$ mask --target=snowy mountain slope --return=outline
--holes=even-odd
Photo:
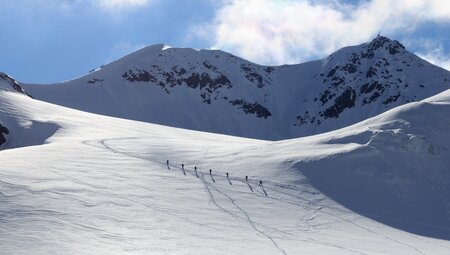
[[[355,212],[383,223],[412,233],[450,240],[450,120],[449,116],[450,106],[450,90],[422,102],[408,104],[394,109],[374,118],[330,134],[325,143],[332,145],[354,144],[357,148],[350,153],[338,153],[331,158],[298,163],[296,166],[315,187],[331,198]]]
[[[0,111],[6,124],[35,123],[58,127],[52,135],[36,131],[34,136],[47,137],[46,144],[0,151],[0,161],[5,162],[0,169],[0,250],[5,254],[279,254],[446,254],[450,249],[449,221],[444,219],[443,207],[429,207],[448,202],[448,158],[449,92],[422,103],[409,104],[349,128],[311,137],[274,142],[247,139],[185,130],[85,113],[37,101],[16,93],[0,91]],[[378,222],[359,213],[365,206],[379,209],[371,212],[379,217],[398,216],[396,209],[405,206],[410,210],[406,218],[420,216],[427,208],[431,217],[426,224],[437,223],[433,217],[440,220],[439,225],[446,231],[440,240],[409,233]],[[426,179],[418,166],[396,164],[394,159],[400,155],[406,160],[422,159],[430,174]],[[404,192],[412,191],[417,184],[431,196],[404,197]],[[401,180],[384,175],[377,177],[379,171],[389,174],[412,173]],[[393,167],[377,162],[380,157],[387,162],[393,163]],[[344,188],[342,179],[349,177],[351,170],[356,177],[346,179]],[[368,203],[345,203],[349,199]],[[366,201],[369,190],[372,198],[380,198]],[[399,139],[385,139],[388,134]],[[198,179],[193,166],[198,166]],[[383,190],[391,180],[390,189]],[[356,169],[346,159],[355,162]],[[401,202],[397,208],[391,202]],[[170,159],[170,170],[165,164]],[[213,179],[208,173],[213,168]],[[263,179],[263,188],[257,185]],[[226,177],[226,172],[230,173],[230,181]],[[389,190],[392,197],[385,198]],[[427,148],[434,148],[432,155]],[[244,181],[247,174],[250,182]]]
[[[0,89],[4,90],[11,91],[13,90],[23,94],[27,95],[31,97],[22,87],[16,80],[5,73],[1,72],[0,73]]]
[[[9,91],[15,91],[31,97],[20,85],[17,81],[8,75],[2,72],[0,72],[0,90]],[[8,128],[13,128],[13,126],[4,126],[5,124],[2,120],[2,116],[0,112],[0,146],[6,147],[6,145],[4,145],[7,141],[6,137],[9,133],[10,132]],[[30,141],[30,140],[29,136],[27,139],[23,139],[23,140]],[[18,143],[16,146],[20,146]]]
[[[107,65],[83,77],[58,84],[40,85],[22,84],[37,99],[85,111],[106,115],[196,130],[269,140],[284,139],[316,134],[341,128],[358,122],[405,103],[421,100],[450,88],[450,73],[423,60],[406,50],[399,42],[379,36],[369,43],[344,48],[332,54],[327,59],[296,65],[287,65],[274,67],[257,65],[222,51],[214,50],[197,50],[156,45],[145,48]]]

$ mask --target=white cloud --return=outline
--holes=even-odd
[[[443,55],[442,52],[430,52],[423,54],[423,55],[419,53],[418,55],[422,58],[426,60],[431,63],[441,67],[449,71],[450,71],[450,56],[448,55]]]
[[[200,37],[204,35],[212,36],[212,43],[214,48],[220,48],[234,53],[259,63],[272,64],[297,63],[301,61],[323,56],[343,46],[355,44],[372,39],[379,31],[388,35],[401,32],[405,34],[413,32],[418,25],[424,22],[450,22],[450,1],[442,0],[384,0],[362,1],[355,5],[347,4],[338,0],[324,0],[320,1],[300,0],[226,0],[219,8],[212,24],[203,26],[198,33]]]
[[[423,49],[423,50],[417,53],[419,57],[420,57],[426,60],[431,63],[439,66],[450,71],[450,54],[446,53],[442,44],[437,42],[428,40],[425,40],[421,42]]]

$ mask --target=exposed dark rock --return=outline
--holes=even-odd
[[[384,91],[384,88],[382,84],[377,81],[372,81],[374,82],[364,84],[361,86],[360,91],[361,94],[368,94],[375,90],[382,92]]]
[[[390,45],[389,49],[389,53],[392,55],[399,53],[402,50],[400,49],[405,49],[405,47],[401,44],[397,42],[397,44],[391,45]]]
[[[400,94],[395,95],[391,96],[384,101],[383,102],[384,105],[386,105],[390,103],[396,102],[400,96]]]
[[[214,71],[217,70],[217,67],[216,67],[209,63],[209,61],[204,61],[203,64],[206,68]]]
[[[241,69],[245,74],[246,79],[253,83],[257,83],[257,87],[260,88],[261,88],[264,86],[263,77],[252,67],[244,65],[241,65]]]
[[[309,112],[307,111],[305,111],[305,113],[296,117],[296,124],[295,122],[294,126],[301,126],[305,124],[313,124],[315,121],[317,125],[320,126],[321,123],[320,120],[317,120],[316,122],[316,117],[314,116],[310,116]]]
[[[268,119],[266,118],[272,115],[269,110],[257,102],[253,103],[249,103],[242,99],[236,99],[234,100],[229,101],[232,105],[237,106],[241,109],[247,114],[256,114],[256,117],[261,118]]]
[[[369,51],[373,51],[383,47],[385,47],[385,49],[389,50],[390,54],[394,54],[399,53],[401,49],[405,49],[405,48],[402,44],[395,40],[392,40],[386,37],[382,36],[377,36],[376,38],[371,41],[368,45],[367,50]]]
[[[322,106],[335,96],[335,94],[332,94],[329,90],[325,90],[322,94],[320,98],[321,103],[322,101]]]
[[[265,72],[269,74],[273,71],[276,70],[272,67],[266,67],[265,69],[264,67]]]
[[[341,95],[337,97],[333,105],[325,110],[325,111],[320,113],[321,116],[325,118],[336,118],[347,108],[351,108],[355,106],[356,94],[355,90],[352,90],[354,89],[348,87]]]
[[[330,80],[334,81],[330,84],[335,87],[336,87],[342,83],[344,82],[344,78],[336,77],[334,77]]]
[[[361,64],[360,57],[359,58],[358,54],[354,53],[352,53],[352,57],[351,60],[352,64],[356,66],[356,65],[360,65]]]
[[[362,52],[361,55],[362,58],[372,59],[374,57],[374,53],[373,51],[370,51],[366,52]]]
[[[146,70],[141,69],[129,70],[121,76],[129,82],[147,82],[161,87],[166,93],[170,94],[169,88],[177,86],[186,86],[193,89],[199,89],[202,91],[200,95],[202,97],[202,101],[208,104],[217,99],[217,95],[212,95],[218,93],[218,90],[223,87],[230,88],[232,87],[231,81],[224,75],[220,72],[216,71],[218,69],[205,60],[202,65],[213,72],[212,74],[204,72],[200,73],[196,71],[196,66],[190,66],[188,71],[183,67],[173,66],[170,70],[165,70],[156,65],[152,65],[150,69]]]
[[[330,70],[327,75],[327,78],[329,78],[333,76],[339,68],[339,66],[336,66]]]
[[[355,73],[357,70],[357,65],[356,65],[353,63],[347,63],[346,65],[341,68],[341,70],[346,71],[348,73]]]
[[[157,80],[155,76],[151,75],[148,71],[139,69],[135,69],[135,71],[131,70],[129,70],[121,76],[130,82],[156,82]]]
[[[181,76],[187,73],[186,69],[184,68],[182,68],[178,69],[177,66],[173,67],[172,70],[178,75],[176,76]]]
[[[383,51],[392,55],[403,52],[404,46],[398,42],[382,36],[378,36],[370,42],[362,47],[361,51],[351,53],[346,60],[341,60],[320,73],[320,76],[327,76],[322,82],[327,87],[316,97],[315,102],[319,99],[322,107],[316,106],[323,109],[319,114],[322,118],[336,118],[346,109],[354,107],[358,97],[362,97],[361,104],[363,105],[372,103],[384,97],[386,104],[396,101],[399,97],[393,96],[386,99],[385,93],[392,92],[389,88],[398,84],[389,68],[392,64],[386,54],[379,55],[377,51]],[[296,125],[302,125],[306,123],[316,123],[321,120],[316,120],[312,121],[313,117],[311,116],[311,108],[302,115],[297,116]],[[332,55],[326,60],[329,62],[333,61],[334,55]],[[398,72],[404,71],[399,67],[392,69]],[[404,62],[402,67],[409,64],[409,62]],[[398,80],[401,84],[404,81]],[[370,67],[365,69],[366,66]]]
[[[105,80],[102,79],[94,78],[90,80],[86,83],[93,84],[94,84],[98,82],[102,82]]]
[[[376,76],[377,74],[377,69],[373,67],[371,67],[367,70],[366,77],[367,78],[371,78],[372,76]]]
[[[297,120],[296,124],[293,125],[296,126],[300,126],[311,122],[311,118],[308,111],[304,111],[306,112],[302,115],[297,116],[296,119]]]
[[[0,126],[0,145],[1,145],[6,142],[6,138],[5,138],[4,134],[9,134],[9,130],[4,126],[1,123]]]
[[[220,77],[215,78],[211,78],[208,74],[204,73],[201,74],[197,73],[191,73],[191,74],[187,79],[183,79],[183,80],[187,85],[188,86],[192,88],[198,88],[202,89],[206,87],[215,90],[224,86],[231,86],[231,81],[225,76],[222,74],[218,76]]]
[[[399,53],[406,48],[402,45],[402,44],[395,40],[390,40],[389,38],[381,36],[377,36],[377,37],[370,42],[370,43],[365,46],[366,51],[361,53],[361,57],[364,58],[371,59],[375,56],[374,51],[379,50],[377,49],[383,48],[389,52],[392,55]]]
[[[381,96],[381,93],[378,91],[375,92],[370,96],[368,100],[366,99],[364,99],[364,102],[365,104],[374,102],[375,101]]]
[[[0,73],[0,79],[2,79],[8,82],[14,90],[18,92],[26,95],[32,98],[34,98],[24,90],[17,81],[5,73],[1,72]]]

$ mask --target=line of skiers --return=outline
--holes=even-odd
[[[253,189],[249,182],[248,176],[245,176],[245,181],[252,192],[253,192]],[[266,196],[267,196],[267,192],[266,192],[262,182],[262,180],[260,180],[259,183],[259,185]],[[209,169],[209,174],[211,179],[215,184],[215,180],[212,173],[212,169]],[[229,176],[229,174],[227,171],[226,176],[226,177],[230,185],[233,185]],[[186,173],[183,162],[181,165],[181,169],[182,169],[184,175],[186,176]],[[194,169],[195,174],[198,179],[199,177],[197,169],[197,166],[195,166]],[[166,164],[168,169],[170,170],[170,163],[168,159],[166,162]]]

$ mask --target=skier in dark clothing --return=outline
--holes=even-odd
[[[215,183],[215,181],[212,175],[212,169],[209,169],[211,180],[212,178],[213,183]]]
[[[226,176],[228,180],[230,185],[232,185],[232,183],[229,177],[229,173],[227,171]]]
[[[262,180],[260,180],[259,185],[260,186],[262,191],[264,192],[265,196],[269,196],[268,195],[262,183]]]
[[[245,177],[246,183],[251,191],[252,193],[253,191],[253,189],[248,181],[248,176]]]
[[[196,177],[199,178],[197,170],[197,169],[196,165],[194,168]]]

